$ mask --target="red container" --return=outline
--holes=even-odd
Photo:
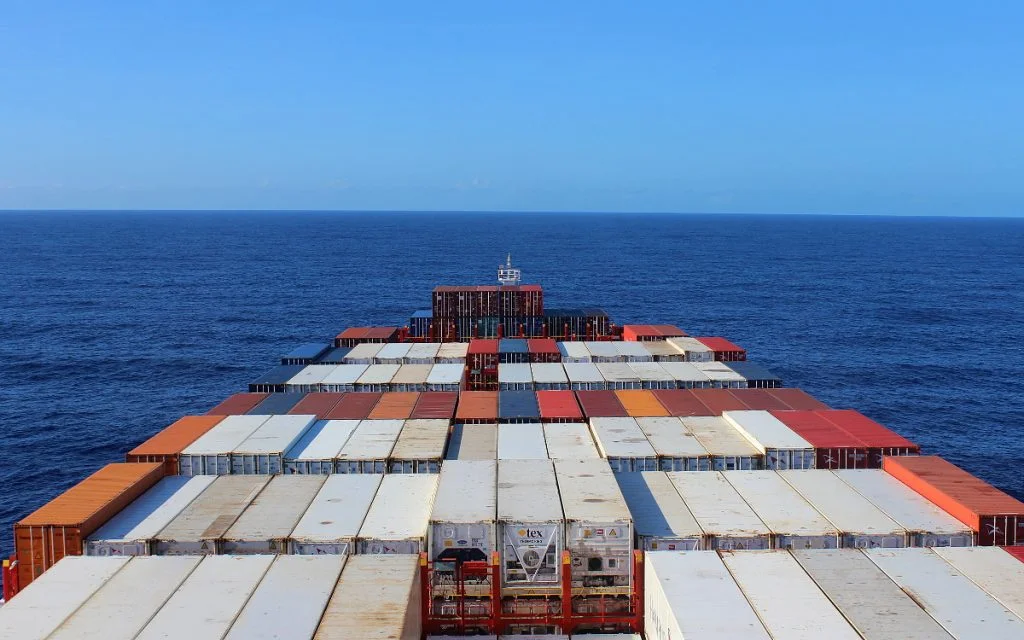
[[[868,448],[865,443],[826,419],[815,411],[775,410],[770,412],[793,431],[806,440],[815,448],[817,469],[847,469],[880,468],[880,462],[873,464],[874,460],[870,457]]]
[[[1003,547],[1004,550],[1019,560],[1024,562],[1024,546],[1015,546],[1011,547]]]
[[[729,389],[730,393],[751,409],[758,410],[787,410],[791,408],[789,405],[768,392],[772,389],[764,388],[747,388],[745,389]]]
[[[770,389],[765,389],[770,395],[780,400],[788,405],[790,409],[799,410],[821,410],[830,409],[827,405],[819,401],[802,390],[793,388],[772,388]]]
[[[629,415],[616,396],[614,391],[606,390],[592,390],[590,391],[576,391],[575,393],[584,415],[587,419],[595,417],[628,417]]]
[[[583,414],[574,392],[566,390],[548,390],[536,392],[541,420],[545,422],[583,422]]]
[[[969,527],[977,533],[978,544],[983,546],[1024,544],[1024,503],[999,490],[978,478],[937,456],[900,456],[884,458],[883,469]]]
[[[370,327],[363,340],[364,342],[377,343],[395,342],[399,327]]]
[[[231,396],[207,412],[207,415],[243,415],[269,396],[265,393],[239,393]]]
[[[687,334],[679,328],[673,325],[654,325],[654,329],[660,333],[661,338],[674,337],[685,337]]]
[[[316,415],[318,419],[325,419],[330,412],[340,401],[344,395],[343,393],[319,393],[316,392],[308,394],[287,412],[290,414],[297,415]]]
[[[450,420],[454,417],[459,396],[458,392],[423,392],[413,409],[410,419],[441,419]]]
[[[474,424],[497,423],[498,419],[498,391],[466,391],[459,395],[455,421],[464,424]]]
[[[647,325],[627,324],[622,326],[622,337],[623,341],[648,341],[657,340],[662,338],[661,332],[651,325]]]
[[[893,456],[914,455],[920,453],[920,446],[901,436],[854,410],[822,410],[817,413],[843,430],[849,433],[864,443],[868,447],[870,459],[869,468],[880,468],[882,456]]]
[[[672,389],[668,390],[652,390],[653,394],[671,415],[675,417],[708,416],[714,415],[710,409],[696,397],[691,389]]]
[[[720,416],[724,411],[745,410],[750,408],[739,398],[735,395],[731,393],[729,389],[694,389],[691,390],[696,398],[706,406],[711,411],[711,415]]]
[[[346,329],[335,337],[334,343],[336,347],[352,347],[363,341],[370,328],[368,327],[352,327]]]
[[[557,343],[554,339],[548,339],[536,338],[527,340],[530,363],[557,363],[561,362],[561,354],[558,348]]]
[[[469,343],[467,354],[467,362],[470,379],[474,381],[490,381],[483,379],[488,379],[493,376],[496,382],[497,374],[497,368],[499,361],[499,340],[493,339],[472,339]]]
[[[370,393],[345,393],[341,399],[331,410],[326,416],[326,419],[366,420],[382,394],[377,392]]]
[[[742,348],[726,339],[721,337],[697,337],[696,339],[714,352],[715,361],[746,361],[746,351]]]

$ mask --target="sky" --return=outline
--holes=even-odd
[[[67,2],[0,0],[0,209],[287,209],[832,213],[1024,216],[1024,2],[879,1],[837,2],[754,1],[517,2],[300,2],[177,0]]]

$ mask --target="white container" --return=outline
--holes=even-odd
[[[335,473],[372,473],[377,474],[386,472],[388,460],[404,424],[404,420],[362,420],[338,454],[335,469]]]
[[[659,468],[657,453],[634,418],[620,417],[590,418],[591,431],[602,457],[607,459],[612,470],[625,472],[646,471],[653,471]]]
[[[286,554],[290,534],[326,480],[326,475],[279,475],[274,477],[225,533],[220,544],[220,553],[233,554]]]
[[[298,373],[289,379],[284,385],[285,390],[289,392],[314,392],[319,390],[322,382],[328,374],[332,373],[337,367],[337,365],[331,364],[313,364],[307,366]]]
[[[587,362],[564,362],[563,367],[569,380],[571,390],[604,390],[608,389],[608,385],[606,381],[595,364]]]
[[[395,391],[422,392],[427,390],[427,380],[430,373],[433,368],[434,364],[405,364],[400,368],[391,381],[391,390]]]
[[[409,350],[404,359],[404,364],[432,364],[434,363],[441,345],[440,343],[414,343]]]
[[[684,354],[686,361],[691,362],[710,362],[714,361],[714,352],[705,345],[696,339],[691,337],[671,337],[666,339],[667,343],[672,345]]]
[[[311,638],[315,632],[346,561],[346,556],[277,556],[226,635],[226,640],[272,640],[284,638]]]
[[[540,423],[533,423],[511,424],[503,423],[498,425],[498,436],[497,455],[499,460],[517,460],[521,459],[548,460],[548,455],[543,428]]]
[[[764,468],[777,470],[790,469],[813,469],[815,465],[815,450],[811,444],[767,411],[757,410],[724,411],[722,417],[732,425],[753,445],[764,455]]]
[[[322,420],[315,423],[284,455],[284,474],[307,474],[324,475],[333,473],[339,452],[354,432],[359,423],[359,420]]]
[[[645,554],[644,627],[646,640],[678,640],[682,639],[721,640],[753,639],[770,640],[769,635],[716,552],[704,551],[656,551]]]
[[[636,372],[626,362],[598,362],[596,366],[602,376],[606,381],[608,389],[615,390],[619,390],[638,389],[642,388],[640,379]]]
[[[324,392],[350,392],[354,391],[356,381],[365,373],[369,366],[368,364],[343,364],[337,366],[323,378],[319,385],[319,391]]]
[[[391,473],[439,473],[449,434],[449,421],[444,419],[413,419],[405,421],[391,454],[390,469]]]
[[[894,548],[906,546],[907,532],[895,522],[834,474],[824,470],[790,470],[777,473],[794,488],[838,529],[842,537],[842,546],[857,548]]]
[[[164,478],[88,537],[85,547],[85,554],[92,556],[145,556],[151,553],[150,544],[164,527],[215,481],[216,476],[171,476]]]
[[[459,390],[465,371],[465,366],[461,363],[440,363],[433,366],[427,380],[427,389],[430,391],[446,391],[451,392]]]
[[[613,474],[605,460],[592,459],[588,460],[555,460],[554,465],[565,521],[565,548],[572,554],[572,584],[577,587],[628,587],[632,585],[632,558],[633,538],[632,517]]]
[[[376,364],[403,364],[405,358],[410,350],[412,345],[409,343],[388,343],[383,345],[379,351],[374,356],[372,361]]]
[[[510,390],[533,390],[534,386],[531,365],[527,363],[502,363],[498,365],[498,372],[499,390],[505,391]]]
[[[430,557],[434,562],[490,561],[492,552],[496,551],[497,484],[497,462],[493,460],[474,461],[447,461],[440,472],[437,494],[430,517],[429,541]]]
[[[419,559],[416,555],[394,556],[355,556],[348,560],[318,627],[313,640],[420,640],[422,633],[421,591]]]
[[[755,471],[737,471],[723,472],[723,475],[773,533],[774,549],[838,549],[840,542],[839,531],[773,470]]]
[[[132,559],[128,557],[98,557],[66,556],[20,591],[17,596],[0,607],[0,630],[5,638],[21,640],[44,640],[121,570]]]
[[[276,556],[266,555],[248,556],[218,556],[205,558],[191,574],[137,637],[141,640],[154,640],[170,638],[221,638],[227,632],[237,616],[254,592]]]
[[[358,392],[385,392],[390,390],[390,382],[401,366],[397,364],[371,364],[356,381],[354,385],[354,390]]]
[[[822,591],[858,632],[867,640],[950,640],[950,636],[907,593],[902,590],[859,550],[793,550],[791,554]]]
[[[389,474],[384,477],[359,532],[357,540],[358,554],[417,554],[426,550],[426,539],[429,519],[438,483],[438,474]]]
[[[632,361],[627,364],[640,381],[642,389],[672,389],[678,387],[675,378],[664,369],[661,364],[651,361]],[[644,343],[633,342],[621,344],[631,344],[640,345]]]
[[[498,425],[493,423],[485,424],[457,424],[453,426],[452,432],[445,460],[495,460],[497,456],[497,449]]]
[[[1024,621],[954,568],[941,557],[928,549],[920,548],[898,549],[866,549],[863,553],[905,591],[914,594],[914,600],[952,635],[958,638],[1002,638],[1011,639],[1024,638]]]
[[[584,344],[591,357],[591,361],[595,363],[601,362],[606,363],[623,361],[618,351],[613,343],[609,341],[586,341]]]
[[[384,476],[371,474],[336,474],[328,477],[290,534],[289,553],[297,555],[345,555],[354,550],[354,543]]]
[[[440,345],[437,353],[436,360],[437,363],[454,363],[465,364],[469,345],[468,342],[448,342]]]
[[[509,460],[499,462],[497,496],[499,539],[501,547],[502,586],[511,592],[521,591],[527,593],[543,586],[558,590],[561,573],[561,553],[563,549],[564,521],[559,491],[552,463],[546,460]]]
[[[651,341],[646,341],[639,343],[644,347],[654,360],[659,362],[680,361],[684,359],[683,353],[678,349],[670,344],[665,340],[655,340]]]
[[[274,415],[231,451],[231,474],[279,474],[283,472],[285,452],[292,448],[306,432],[317,422],[316,415]]]
[[[151,549],[157,555],[193,555],[216,554],[218,542],[235,521],[270,481],[270,476],[247,475],[229,476],[219,477],[160,531]]]
[[[708,548],[725,550],[742,549],[768,549],[771,545],[771,531],[720,472],[669,472],[668,476],[705,534]]]
[[[635,420],[653,448],[658,458],[659,468],[664,471],[706,471],[711,469],[711,457],[708,452],[685,426],[679,418],[671,417],[642,417]]]
[[[201,475],[225,475],[231,472],[231,452],[272,416],[266,415],[232,415],[226,417],[182,451],[179,457],[179,473],[186,476]]]
[[[664,371],[674,378],[677,388],[687,389],[700,388],[712,388],[712,383],[711,379],[691,362],[663,362],[660,363]]]
[[[530,365],[532,372],[534,387],[538,390],[570,390],[569,380],[562,364],[558,363],[535,363]]]
[[[561,354],[563,363],[587,363],[591,362],[591,355],[584,342],[574,341],[566,341],[562,342],[558,342],[557,345]]]
[[[341,360],[347,364],[364,364],[369,365],[373,363],[377,353],[386,345],[379,343],[359,343]]]
[[[617,341],[611,343],[623,362],[653,362],[653,357],[650,352],[643,343],[632,341]]]
[[[683,425],[711,455],[711,468],[718,471],[759,469],[763,467],[763,454],[748,441],[732,426],[719,416],[710,417],[699,416],[681,418]]]
[[[924,547],[968,547],[973,545],[973,532],[966,526],[886,472],[874,469],[851,469],[833,471],[839,478],[863,496],[908,532],[909,546]]]
[[[105,640],[132,640],[158,611],[197,566],[202,558],[197,556],[163,557],[153,556],[133,559],[112,577],[49,637],[53,639],[78,640],[85,638],[101,638]]]
[[[697,522],[669,478],[664,472],[653,471],[649,472],[616,474],[616,478],[633,519],[637,542],[637,548],[646,551],[669,550],[696,550],[702,548],[704,535]]]
[[[860,635],[856,632],[789,553],[777,551],[759,552],[722,552],[722,559],[733,578],[774,640],[860,640]]]
[[[944,559],[959,572],[968,578],[1001,604],[1024,620],[1024,563],[999,547],[943,548],[936,547],[931,550]]]
[[[549,458],[553,460],[571,460],[592,459],[601,458],[587,425],[580,423],[543,423],[542,428]]]
[[[725,363],[719,362],[697,362],[693,365],[710,379],[714,388],[747,388],[748,384],[745,378],[730,368]]]

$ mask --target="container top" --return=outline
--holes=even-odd
[[[668,416],[668,412],[651,391],[645,390],[632,389],[630,390],[619,390],[615,391],[616,396],[629,415],[634,418]]]
[[[271,393],[261,402],[245,414],[250,415],[273,415],[286,414],[292,411],[297,404],[305,399],[307,392],[296,392],[279,392]]]
[[[348,327],[336,336],[336,339],[340,340],[349,339],[364,339],[369,331],[371,327]]]
[[[398,371],[392,379],[392,384],[425,384],[434,365],[430,364],[404,364]]]
[[[327,392],[312,392],[307,394],[288,411],[289,414],[296,415],[315,415],[318,417],[324,417],[339,403],[343,396],[343,393]]]
[[[660,382],[671,382],[677,379],[672,374],[668,373],[661,363],[657,362],[643,361],[627,362],[629,367],[637,378],[643,381]],[[645,343],[622,343],[629,344],[643,345]]]
[[[422,359],[427,360],[431,360],[436,357],[442,344],[440,343],[413,343],[406,355],[406,360]]]
[[[534,363],[529,365],[532,371],[532,377],[535,382],[543,384],[563,384],[569,382],[562,364],[558,363]]]
[[[319,420],[285,453],[285,458],[291,460],[333,460],[359,424],[358,420]]]
[[[804,391],[796,388],[777,388],[765,390],[770,394],[776,398],[786,403],[791,409],[802,410],[827,410],[829,407]]]
[[[401,360],[407,355],[410,350],[412,345],[409,343],[389,343],[383,345],[379,351],[374,356],[377,361],[397,360]]]
[[[354,346],[345,358],[345,362],[367,361],[372,360],[385,345],[381,343],[361,343]]]
[[[415,604],[418,600],[415,594],[419,588],[419,558],[415,554],[401,555],[355,555],[349,559],[326,608],[314,640],[325,640],[347,638],[366,640],[391,640],[420,637],[420,613]]]
[[[351,351],[351,347],[337,347],[331,349],[316,359],[317,364],[342,364],[345,356]]]
[[[276,475],[243,512],[224,535],[224,539],[242,541],[284,540],[288,537],[327,478],[327,475]],[[281,554],[284,549],[277,549]]]
[[[899,435],[860,413],[852,410],[823,410],[819,414],[866,443],[869,447],[878,448],[905,448],[915,452],[919,450],[919,445]]]
[[[440,363],[433,366],[427,379],[427,384],[435,384],[456,385],[460,384],[464,373],[464,365],[457,363]]]
[[[588,341],[584,343],[592,357],[610,358],[615,359],[619,357],[619,353],[615,346],[612,342],[600,341]]]
[[[563,358],[570,358],[589,359],[591,355],[585,344],[578,341],[566,341],[556,343]]]
[[[456,413],[456,420],[479,420],[496,421],[498,416],[498,393],[493,391],[465,391],[460,393]]]
[[[761,456],[763,454],[734,428],[721,417],[711,416],[694,416],[681,418],[684,426],[712,456],[735,457]]]
[[[497,424],[493,423],[486,424],[454,425],[449,443],[446,460],[495,460],[497,456]]]
[[[383,479],[358,535],[360,539],[370,540],[393,541],[425,538],[429,517],[432,509],[438,482],[438,474],[386,474]]]
[[[286,359],[297,359],[301,358],[310,359],[315,359],[330,349],[331,345],[328,343],[305,343],[297,347],[283,356]]]
[[[527,340],[528,349],[529,353],[558,354],[559,352],[559,347],[554,339],[546,338],[532,338]]]
[[[535,392],[541,416],[543,420],[564,419],[582,420],[582,412],[573,392],[566,390],[548,390]]]
[[[740,470],[723,472],[723,475],[766,525],[776,534],[801,535],[822,535],[837,536],[837,530],[825,517],[812,507],[803,496],[785,482],[774,470]]]
[[[217,477],[214,482],[176,516],[159,532],[157,539],[163,540],[186,541],[216,540],[222,536],[237,518],[265,487],[272,477],[267,475],[223,475]]]
[[[467,355],[484,354],[499,354],[499,341],[495,339],[472,339],[469,343]]]
[[[289,365],[277,365],[250,382],[249,385],[272,385],[285,384],[305,369],[306,365],[300,364],[291,364]]]
[[[117,541],[144,541],[152,539],[176,516],[215,481],[216,476],[170,476],[164,478],[89,536],[88,540]]]
[[[231,396],[220,403],[208,411],[206,415],[222,415],[243,414],[257,405],[267,397],[267,393],[239,393]]]
[[[668,476],[703,530],[710,535],[727,536],[766,536],[770,534],[770,530],[757,515],[750,506],[720,472],[669,472]]]
[[[634,522],[634,528],[638,536],[660,538],[677,538],[682,539],[703,537],[703,532],[665,472],[652,471],[635,473],[619,473],[615,476]]]
[[[291,533],[291,538],[296,541],[310,543],[321,542],[325,543],[355,539],[381,483],[383,476],[375,474],[332,474],[327,476],[320,490],[314,497]]]
[[[449,421],[444,419],[410,419],[405,422],[391,454],[392,458],[398,460],[435,460],[440,461],[443,457],[449,433]]]
[[[604,379],[610,383],[617,383],[621,384],[639,380],[637,373],[625,362],[597,362],[596,366]]]
[[[554,465],[565,518],[578,523],[631,523],[631,515],[613,474],[606,461],[599,459],[589,460],[555,460]]]
[[[590,418],[590,426],[596,443],[604,458],[649,458],[658,456],[634,418],[611,418]]]
[[[733,426],[756,447],[763,453],[769,449],[804,450],[813,448],[811,444],[767,411],[743,410],[739,411],[727,411],[722,414],[724,419]]]
[[[669,357],[678,356],[683,353],[675,346],[663,339],[641,343],[652,357]]]
[[[659,457],[680,458],[707,457],[709,453],[686,427],[680,419],[675,417],[642,417],[636,419],[638,425]]]
[[[839,427],[816,412],[812,411],[775,410],[770,413],[796,433],[805,439],[816,448],[867,448],[865,443]]]
[[[643,343],[631,341],[618,341],[611,343],[614,347],[618,355],[633,358],[640,358],[649,359],[651,356],[650,352],[645,347]]]
[[[837,476],[876,506],[901,526],[909,531],[936,533],[963,534],[970,531],[967,527],[928,500],[882,470],[870,469],[851,469],[833,471]]]
[[[334,367],[331,372],[326,375],[321,382],[321,384],[328,385],[336,385],[353,384],[365,373],[369,366],[368,364],[341,364]]]
[[[573,382],[582,383],[604,383],[605,379],[595,364],[588,362],[564,362],[562,365],[568,379]]]
[[[390,456],[404,423],[402,420],[362,420],[339,452],[337,458],[341,460],[383,460]]]
[[[316,415],[276,415],[269,418],[249,436],[238,445],[232,449],[232,454],[253,455],[279,455],[290,449],[317,420]]]
[[[539,420],[540,414],[535,392],[518,390],[500,391],[498,395],[498,416],[502,419],[530,419]]]
[[[441,359],[465,359],[468,353],[469,343],[450,342],[440,344],[437,354],[437,357]]]
[[[384,392],[376,403],[368,416],[368,419],[408,419],[411,415],[413,409],[420,396],[420,392]]]
[[[896,456],[884,458],[884,470],[906,483],[905,477],[908,473],[914,475],[935,490],[949,496],[978,515],[1015,515],[1024,514],[1024,503],[1003,492],[945,460],[936,456]],[[920,490],[915,486],[910,486],[916,490]]]
[[[433,313],[432,309],[426,309],[424,310],[420,310],[414,311],[411,317],[414,318],[433,318]]]
[[[504,460],[499,462],[497,494],[498,498],[498,520],[512,524],[528,522],[559,522],[563,520],[563,512],[553,465],[549,460]]]
[[[179,452],[221,422],[224,416],[214,415],[204,416],[185,416],[179,419],[130,451],[128,456],[155,455],[165,455]]]
[[[732,361],[727,363],[727,366],[741,376],[748,380],[769,381],[779,381],[780,378],[762,366],[754,362],[748,361]]]
[[[534,459],[547,460],[548,456],[542,425],[538,423],[512,424],[503,423],[498,426],[498,435],[497,454],[499,459],[504,460]]]
[[[746,352],[743,348],[722,337],[698,337],[695,339],[709,348],[710,349],[719,352]]]
[[[442,466],[435,500],[430,518],[430,522],[457,523],[478,523],[494,522],[497,514],[497,462],[493,460],[450,460]]]
[[[112,463],[103,467],[18,522],[18,525],[29,526],[57,525],[70,527],[91,525],[92,521],[122,495],[136,487],[155,484],[163,475],[163,463]]]
[[[401,365],[397,364],[371,364],[355,383],[362,385],[369,384],[385,384],[389,383],[398,371]]]
[[[779,410],[788,410],[789,406],[779,398],[771,394],[772,389],[768,388],[730,388],[728,392],[745,404],[749,409],[774,411]]]
[[[600,454],[597,449],[589,430],[587,424],[571,422],[573,423],[546,423],[542,425],[548,456],[552,460],[566,459],[573,460],[600,458]]]
[[[711,380],[709,376],[696,367],[694,363],[688,362],[680,362],[664,361],[659,363],[663,370],[675,380],[681,382],[704,385]]]
[[[499,353],[515,353],[524,354],[529,352],[527,341],[524,339],[504,338],[499,341]]]
[[[292,377],[287,380],[286,384],[291,385],[314,385],[319,383],[330,373],[335,370],[337,365],[323,364],[312,364],[306,366]]]
[[[367,418],[379,400],[381,393],[377,392],[360,392],[358,393],[345,393],[337,405],[326,415],[327,419],[349,419],[362,420]]]
[[[454,415],[459,396],[459,392],[441,391],[432,391],[422,393],[413,409],[411,419],[442,419],[450,421]]]
[[[697,398],[691,389],[672,389],[662,390],[653,390],[654,395],[672,416],[680,417],[697,416],[710,416],[715,415],[708,407]],[[661,363],[667,365],[674,363]]]
[[[693,365],[713,381],[732,382],[746,382],[746,379],[722,362],[694,362]]]
[[[503,363],[498,365],[498,375],[499,383],[506,384],[520,384],[531,385],[533,381],[531,365],[526,363]]]
[[[685,353],[707,353],[712,350],[696,338],[682,336],[683,337],[672,337],[666,338],[666,341],[675,346],[681,351]]]
[[[593,390],[589,391],[577,391],[576,394],[585,416],[589,418],[600,417],[627,417],[628,415],[613,391],[603,390]]]
[[[833,474],[826,470],[792,470],[778,471],[779,475],[795,489],[837,528],[843,533],[888,534],[904,534],[905,530],[860,494]]]
[[[940,556],[962,574],[980,586],[1008,609],[1020,617],[1024,612],[1024,564],[1007,552],[1005,548],[980,546],[978,547],[932,547],[932,551]]]

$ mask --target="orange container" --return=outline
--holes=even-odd
[[[224,416],[215,415],[185,416],[165,428],[129,452],[125,460],[130,463],[144,463],[155,462],[164,463],[164,475],[176,475],[178,471],[178,461],[180,452],[224,419]]]
[[[498,391],[466,391],[460,393],[455,418],[455,423],[475,424],[496,423],[498,418]]]
[[[19,583],[22,589],[56,562],[68,555],[82,555],[86,537],[160,480],[164,474],[164,463],[115,463],[107,465],[14,525],[15,548],[18,561]]]
[[[256,406],[269,395],[265,393],[238,393],[229,397],[207,412],[207,415],[243,415]]]
[[[420,396],[420,392],[384,392],[369,415],[369,419],[409,419],[416,404]]]
[[[654,394],[649,390],[616,390],[615,393],[619,401],[625,409],[630,417],[664,417],[670,415],[663,405],[659,402]]]

